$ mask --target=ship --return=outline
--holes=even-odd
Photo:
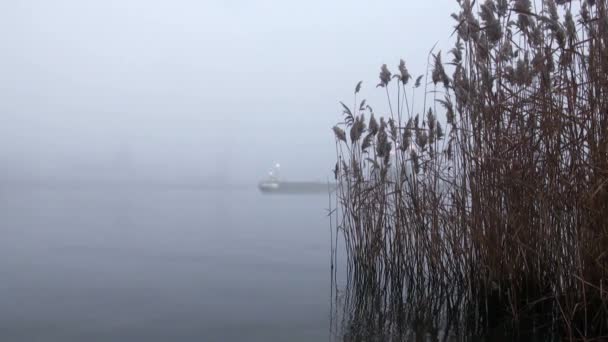
[[[280,163],[276,163],[269,172],[267,179],[263,180],[258,183],[258,188],[262,193],[291,194],[313,194],[330,193],[334,191],[336,187],[336,183],[326,182],[302,181],[284,181],[279,178],[280,168]]]

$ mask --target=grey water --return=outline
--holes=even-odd
[[[262,195],[255,186],[241,188],[87,186],[37,186],[0,187],[0,341],[25,341],[311,341],[327,340],[329,336],[330,294],[329,248],[328,195]]]

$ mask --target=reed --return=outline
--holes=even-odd
[[[384,340],[402,338],[421,328],[427,331],[442,331],[443,336],[485,335],[504,325],[517,333],[540,332],[572,340],[608,339],[608,1],[569,1],[487,0],[482,3],[459,0],[460,10],[454,14],[456,43],[449,55],[450,63],[444,64],[441,52],[429,54],[429,71],[413,80],[403,60],[394,76],[386,65],[381,67],[379,89],[387,94],[388,114],[379,116],[363,101],[358,103],[362,83],[356,86],[353,106],[343,105],[345,121],[335,126],[337,163],[335,169],[337,183],[334,238],[345,245],[348,286],[344,327],[350,335],[374,330]],[[415,97],[422,97],[422,108],[414,106]]]

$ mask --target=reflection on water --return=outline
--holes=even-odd
[[[0,187],[1,240],[0,248],[0,340],[6,341],[315,341],[328,339],[329,243],[326,213],[327,196],[262,196],[257,188],[229,189],[118,187],[13,187]]]
[[[372,268],[362,270],[349,264],[346,268],[346,275],[341,278],[332,276],[331,315],[330,321],[331,341],[358,342],[412,341],[421,342],[450,342],[533,341],[537,342],[560,341],[559,337],[545,327],[527,328],[507,322],[489,330],[484,330],[483,335],[476,334],[473,327],[464,326],[461,319],[463,309],[458,299],[448,303],[433,302],[433,298],[429,297],[427,302],[415,301],[408,297],[411,293],[407,290],[403,291],[402,300],[398,300],[390,293],[397,290],[386,287],[387,282]]]

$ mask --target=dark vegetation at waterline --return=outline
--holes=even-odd
[[[356,86],[353,106],[344,105],[345,121],[334,127],[338,161],[335,172],[338,183],[333,223],[333,243],[345,243],[348,287],[338,296],[344,305],[342,330],[349,340],[398,340],[411,338],[412,331],[442,331],[442,336],[483,336],[505,327],[517,336],[535,333],[562,339],[608,339],[608,24],[607,1],[488,0],[481,2],[459,0],[460,11],[454,15],[456,44],[449,54],[430,53],[427,74],[413,78],[402,60],[395,75],[385,65],[381,68],[379,88],[386,93],[390,111],[383,117],[375,116],[371,107],[356,99],[362,84]],[[334,246],[331,264],[335,265],[336,251]]]

